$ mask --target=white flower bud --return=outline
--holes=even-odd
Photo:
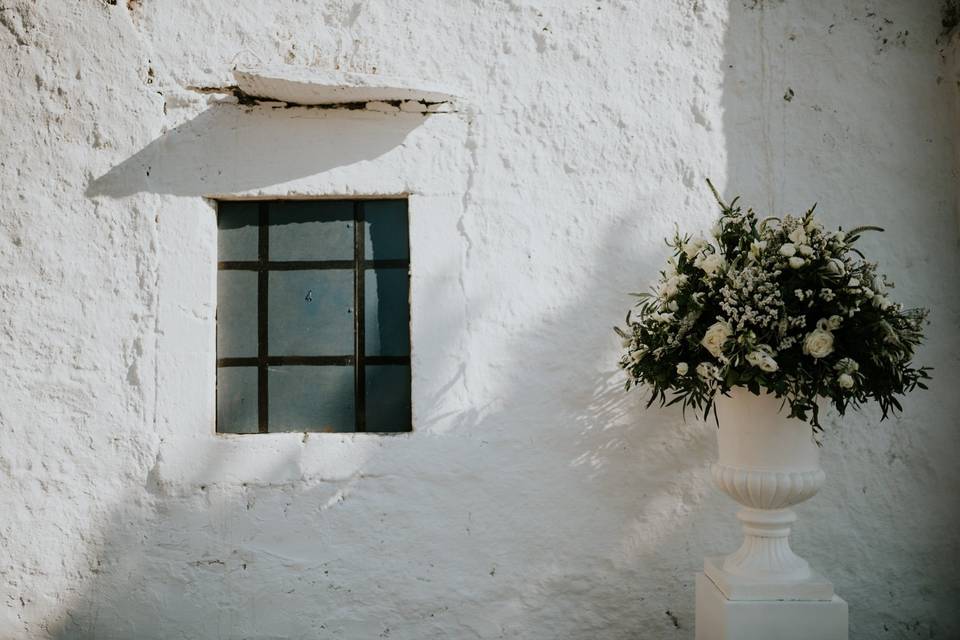
[[[844,374],[839,375],[837,379],[838,384],[841,388],[848,389],[852,388],[854,385],[854,380],[852,376],[846,373],[842,373]]]
[[[807,262],[803,258],[797,257],[790,257],[788,261],[790,267],[794,269],[798,269],[803,266]]]
[[[676,369],[677,374],[681,376],[687,375],[689,368],[687,362],[681,362],[677,364]]]

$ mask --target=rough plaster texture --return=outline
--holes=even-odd
[[[762,209],[795,212],[816,200],[831,224],[880,223],[890,231],[863,242],[887,266],[901,300],[934,308],[924,361],[938,368],[931,392],[906,400],[904,417],[880,423],[876,411],[828,421],[825,490],[801,509],[794,547],[830,576],[850,606],[852,638],[951,638],[960,636],[957,518],[958,251],[952,140],[956,72],[942,59],[938,3],[756,0],[471,2],[128,2],[11,0],[0,5],[0,362],[0,638],[403,638],[693,638],[693,577],[706,554],[732,549],[738,538],[733,504],[711,485],[707,465],[716,453],[712,428],[669,411],[643,411],[641,395],[622,395],[612,332],[632,292],[654,279],[672,225],[705,226],[714,213],[702,180],[708,176]],[[414,434],[393,437],[292,434],[227,438],[213,434],[215,227],[209,196],[313,196],[411,193]],[[246,106],[186,88],[222,83],[236,59],[413,76],[455,87],[466,97],[452,113],[434,115]]]

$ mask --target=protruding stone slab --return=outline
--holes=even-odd
[[[811,570],[810,578],[782,583],[771,583],[730,574],[722,569],[725,556],[705,557],[704,564],[704,573],[727,599],[733,601],[831,601],[835,595],[832,583],[820,574]]]
[[[452,101],[455,97],[453,93],[436,83],[386,76],[326,70],[294,65],[274,65],[233,70],[240,91],[252,97],[275,100],[291,104],[306,105],[358,104],[373,102],[414,102],[426,105]]]
[[[771,600],[729,600],[705,574],[699,572],[696,576],[696,615],[695,640],[848,640],[848,607],[846,602],[835,594],[828,600]]]

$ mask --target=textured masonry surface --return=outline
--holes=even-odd
[[[889,231],[863,240],[897,284],[897,298],[934,309],[924,361],[937,368],[931,392],[906,400],[904,417],[880,423],[875,410],[827,421],[825,490],[800,509],[795,548],[829,576],[850,605],[852,638],[949,638],[959,636],[957,502],[958,251],[953,141],[956,85],[935,2],[722,1],[224,2],[10,0],[0,13],[0,638],[179,638],[604,639],[693,637],[693,577],[705,555],[732,549],[738,539],[735,506],[712,486],[707,467],[715,452],[712,427],[669,411],[642,411],[644,397],[622,394],[612,325],[622,320],[629,297],[655,278],[673,225],[706,227],[713,214],[705,176],[764,212],[799,211],[814,201],[831,224],[875,223]],[[232,438],[213,436],[215,222],[207,196],[378,195],[410,194],[414,434],[391,437],[288,434]],[[422,78],[460,89],[467,98],[447,112],[425,115],[382,103],[367,111],[236,104],[236,99],[187,89],[226,84],[237,61],[300,64]]]

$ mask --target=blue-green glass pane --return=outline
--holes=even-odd
[[[394,432],[411,430],[411,418],[410,367],[406,365],[366,365],[365,373],[366,431],[371,432]]]
[[[365,259],[407,259],[409,254],[409,248],[407,213],[407,200],[373,200],[364,203],[364,225]]]
[[[392,268],[390,269],[366,269],[365,274],[364,290],[365,296],[365,355],[409,355],[409,277],[407,268]]]
[[[355,431],[354,394],[354,368],[350,366],[280,366],[268,368],[268,395],[269,431],[350,432]]]
[[[269,213],[269,257],[271,261],[312,260],[352,260],[354,253],[354,226],[353,203],[345,201],[283,201],[271,203]]]
[[[217,371],[217,431],[223,433],[258,433],[258,372],[256,367],[219,367]]]
[[[258,275],[255,271],[222,270],[218,272],[217,307],[217,358],[257,356],[257,309]]]
[[[259,236],[258,213],[259,203],[247,201],[243,202],[218,202],[218,261],[258,261]]]
[[[268,351],[271,356],[351,355],[354,351],[353,314],[353,272],[349,270],[315,270],[273,271],[269,273],[268,304]]]

